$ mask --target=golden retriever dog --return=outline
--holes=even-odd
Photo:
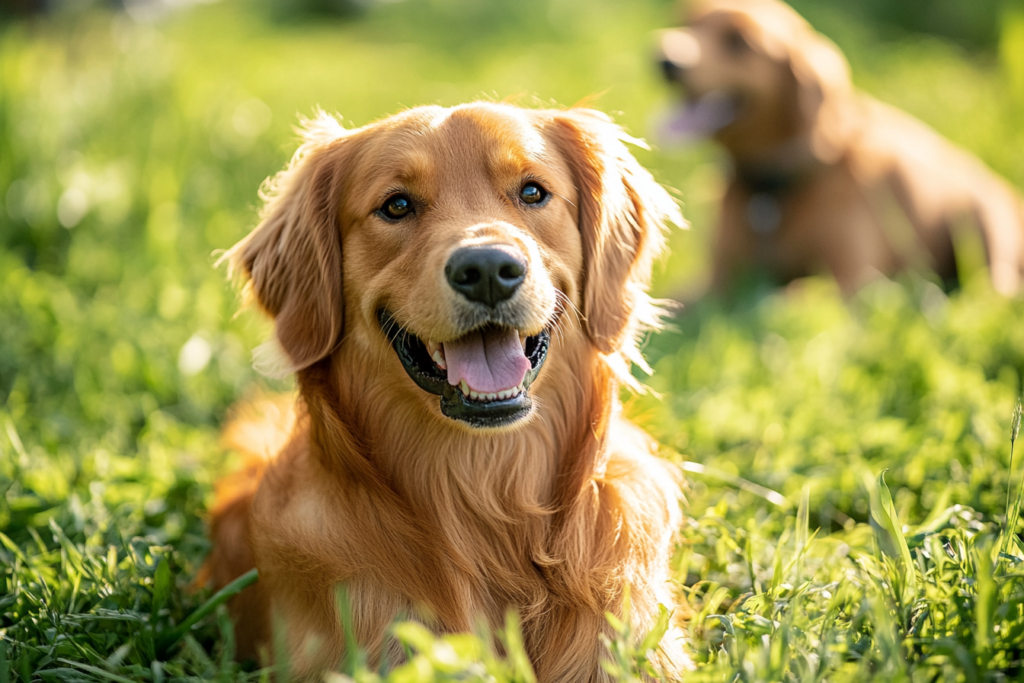
[[[372,663],[401,661],[402,650],[388,632],[395,619],[414,618],[441,634],[503,625],[509,610],[519,615],[526,647],[539,681],[605,681],[603,635],[610,635],[606,611],[627,619],[635,635],[654,627],[661,605],[674,609],[667,564],[682,513],[678,471],[658,457],[655,441],[620,415],[619,388],[638,356],[637,336],[656,322],[658,311],[646,292],[653,258],[661,250],[665,225],[681,221],[676,204],[627,151],[628,137],[604,115],[587,109],[529,110],[504,104],[478,103],[450,108],[419,107],[352,131],[325,114],[306,124],[304,140],[289,167],[272,181],[261,223],[227,254],[253,301],[275,321],[276,340],[297,380],[299,397],[293,418],[282,408],[269,432],[241,427],[243,448],[256,455],[283,447],[222,486],[211,524],[214,547],[206,569],[217,586],[256,566],[260,581],[232,604],[241,654],[252,654],[272,640],[285,643],[292,676],[306,679],[338,665],[349,642],[365,649]],[[666,675],[676,677],[689,664],[678,630],[668,632],[653,660]],[[351,628],[345,633],[337,593],[344,586]]]
[[[1024,255],[1024,205],[1013,189],[978,160],[908,115],[854,90],[843,54],[788,6],[774,0],[699,0],[692,8],[687,28],[665,30],[661,37],[661,64],[668,81],[682,89],[685,101],[667,127],[678,136],[712,136],[729,152],[733,173],[724,197],[713,247],[713,289],[726,290],[744,270],[761,270],[783,282],[818,272],[831,272],[846,293],[852,292],[867,280],[907,269],[935,272],[948,286],[957,284],[957,266],[953,247],[957,230],[976,229],[986,250],[992,284],[997,291],[1010,295],[1019,289]]]

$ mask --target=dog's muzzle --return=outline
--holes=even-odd
[[[471,330],[457,339],[442,343],[424,341],[401,326],[388,310],[380,309],[377,315],[381,327],[410,378],[422,389],[440,397],[440,409],[444,415],[477,428],[495,428],[510,425],[526,417],[533,408],[529,390],[545,362],[550,342],[550,332],[546,329],[538,334],[521,339],[518,330],[492,323]]]

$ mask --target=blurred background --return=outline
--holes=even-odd
[[[230,467],[231,456],[218,446],[217,428],[233,402],[260,389],[286,389],[254,374],[249,353],[271,329],[255,312],[236,315],[240,298],[214,260],[255,225],[260,181],[282,168],[296,148],[296,120],[322,106],[356,127],[412,105],[509,98],[524,105],[585,103],[613,114],[634,136],[651,137],[657,114],[675,98],[653,64],[655,30],[678,23],[680,8],[667,0],[520,0],[511,3],[464,0],[123,0],[123,4],[69,0],[1,0],[0,5],[0,495],[0,563],[10,589],[19,575],[22,591],[0,598],[0,637],[16,643],[32,667],[54,652],[56,628],[38,600],[71,600],[75,614],[149,604],[158,566],[170,566],[180,589],[163,598],[152,618],[176,621],[197,599],[184,589],[206,550],[202,518],[216,478]],[[668,457],[692,460],[691,516],[700,521],[678,564],[683,584],[713,578],[742,594],[752,579],[734,560],[746,537],[765,548],[806,485],[814,527],[839,533],[868,519],[861,473],[887,469],[900,515],[917,522],[958,502],[983,516],[1000,512],[1006,492],[1008,421],[1024,370],[1024,305],[993,296],[981,274],[950,297],[925,280],[877,283],[846,303],[828,280],[813,280],[789,294],[752,289],[728,309],[711,302],[692,303],[647,345],[653,393],[629,398],[628,411],[664,443]],[[857,86],[921,119],[972,151],[1020,189],[1024,179],[1024,10],[1007,0],[863,0],[835,3],[794,0],[793,5],[847,54]],[[723,180],[719,152],[710,144],[675,149],[650,138],[654,150],[635,153],[663,184],[675,189],[692,228],[672,234],[671,255],[657,269],[655,294],[688,298],[707,277],[707,248]],[[107,588],[75,599],[62,587],[73,555],[104,561],[114,547]],[[125,630],[95,628],[82,616],[94,650],[131,641]],[[202,646],[218,640],[211,625]],[[708,518],[729,519],[725,532]]]

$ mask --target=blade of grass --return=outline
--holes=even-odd
[[[1006,554],[1010,547],[1010,541],[1014,537],[1019,516],[1022,496],[1024,496],[1024,476],[1017,488],[1017,494],[1011,502],[1011,492],[1013,488],[1013,462],[1015,441],[1019,431],[1022,415],[1022,408],[1020,399],[1018,398],[1013,414],[1010,439],[1011,444],[1007,491],[1006,514],[1006,525],[1003,530],[999,550],[1001,554]]]
[[[655,649],[660,643],[668,629],[669,623],[670,613],[664,605],[659,604],[658,607],[659,614],[655,624],[641,642],[639,649],[641,653],[645,654],[649,651]]]
[[[351,604],[345,583],[337,585],[336,594],[336,602],[340,617],[345,644],[344,657],[342,665],[342,672],[351,677],[365,664],[362,651],[356,639]]]
[[[801,499],[798,509],[796,525],[796,579],[793,585],[798,585],[803,578],[803,558],[805,549],[808,543],[809,523],[809,508],[810,486],[806,484],[802,490]]]
[[[172,630],[161,635],[157,640],[157,651],[162,659],[166,655],[168,650],[175,644],[197,623],[211,613],[220,605],[249,586],[255,583],[258,579],[258,571],[254,568],[233,581],[216,593],[180,624]]]
[[[119,683],[134,683],[132,680],[106,671],[97,667],[77,662],[64,658],[58,658],[57,661],[70,666],[93,674],[99,677]]]
[[[912,592],[916,590],[917,584],[913,560],[889,491],[884,479],[887,468],[878,475],[871,500],[871,515],[878,528],[884,535],[885,543],[880,543],[883,551],[902,561],[905,579],[905,587],[909,588]]]
[[[737,476],[690,461],[686,461],[681,464],[683,471],[708,477],[726,482],[731,485],[760,497],[781,508],[788,509],[790,504],[783,495],[773,490]]]
[[[153,585],[152,616],[155,620],[160,611],[165,605],[170,594],[172,582],[170,568],[166,558],[161,558],[154,576]]]
[[[502,634],[512,680],[521,683],[536,683],[536,679],[532,664],[527,654],[522,634],[521,626],[518,614],[511,610],[506,613],[505,628]]]
[[[997,588],[993,574],[993,568],[988,549],[979,548],[975,559],[977,570],[975,577],[976,599],[974,609],[974,625],[973,630],[977,647],[979,652],[978,662],[983,666],[987,663],[988,657],[993,641],[993,629],[998,598],[997,593]]]

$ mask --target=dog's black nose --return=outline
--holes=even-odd
[[[671,83],[677,83],[681,80],[683,72],[683,68],[671,60],[666,58],[659,59],[659,65],[663,78]]]
[[[514,248],[505,245],[464,247],[454,251],[445,268],[445,274],[452,288],[471,301],[494,307],[499,303],[512,297],[515,292],[525,279],[527,268],[527,263]]]

